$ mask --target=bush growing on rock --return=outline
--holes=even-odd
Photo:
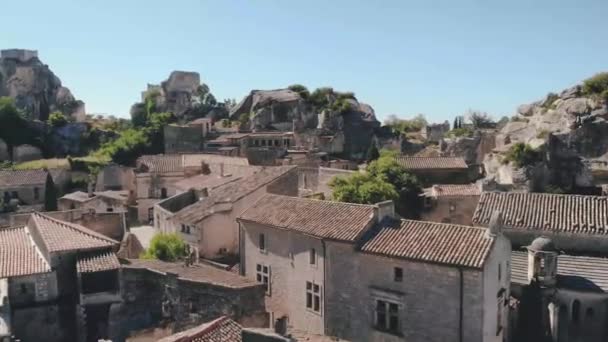
[[[518,167],[524,167],[529,166],[541,161],[542,157],[539,151],[538,151],[527,144],[521,143],[517,143],[512,145],[507,152],[503,161],[505,163],[511,162]]]
[[[310,95],[310,93],[308,89],[304,86],[300,84],[293,84],[295,85],[291,85],[287,88],[299,94],[302,98],[303,99],[308,99],[308,98]]]
[[[414,118],[410,119],[401,119],[394,115],[389,115],[385,121],[385,125],[391,127],[393,131],[401,133],[417,132],[421,130],[427,124],[427,120],[423,114],[417,114]]]
[[[54,112],[49,115],[48,123],[53,127],[61,127],[65,126],[68,122],[67,118],[66,117],[63,113],[56,111],[58,112]]]
[[[585,80],[583,83],[583,93],[587,95],[600,95],[606,100],[608,100],[608,72],[603,72],[597,74],[590,78]]]

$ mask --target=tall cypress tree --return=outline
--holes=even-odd
[[[51,175],[50,172],[47,172],[47,176],[45,184],[45,211],[56,211],[58,207],[57,201],[58,193]]]

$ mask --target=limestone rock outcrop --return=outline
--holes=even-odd
[[[37,51],[29,50],[13,49],[0,51],[0,96],[8,96],[15,99],[15,104],[31,119],[46,121],[50,113],[54,111],[59,111],[77,121],[85,121],[85,114],[84,103],[73,96],[69,89],[63,86],[59,78],[52,72],[48,66],[40,61]]]
[[[205,84],[201,82],[200,74],[196,72],[182,71],[173,71],[167,80],[163,81],[160,85],[156,84],[148,84],[146,90],[141,93],[141,102],[134,105],[131,109],[131,115],[134,116],[134,112],[145,108],[147,100],[152,100],[155,112],[171,112],[183,121],[187,121],[196,118],[205,116],[213,111],[213,116],[219,118],[227,116],[221,105],[219,105]]]
[[[327,87],[324,97],[326,103],[322,106],[313,103],[307,98],[303,98],[300,93],[287,89],[265,90],[253,90],[230,111],[229,115],[232,120],[246,121],[245,129],[257,130],[261,131],[268,130],[293,131],[301,135],[316,134],[320,131],[329,136],[341,133],[344,137],[344,152],[348,157],[355,158],[363,157],[373,138],[374,132],[380,125],[371,106],[359,102],[352,94],[347,97]],[[338,103],[342,105],[338,111],[334,105]]]
[[[488,183],[529,191],[542,191],[550,186],[554,189],[585,189],[591,187],[600,187],[608,181],[608,105],[605,100],[595,96],[583,96],[580,84],[556,94],[551,93],[541,100],[530,104],[519,106],[515,115],[496,135],[496,148],[485,156],[484,163]],[[542,161],[519,169],[511,164],[506,165],[502,162],[507,151],[516,143],[524,143],[537,150],[542,157]]]

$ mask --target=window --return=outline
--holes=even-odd
[[[35,187],[34,190],[34,199],[37,200],[40,198],[39,188]]]
[[[181,224],[181,229],[179,230],[183,233],[185,233],[186,229],[184,224]]]
[[[403,269],[399,267],[395,267],[394,270],[394,281],[397,282],[402,282],[403,280]]]
[[[26,284],[20,284],[20,290],[21,294],[25,294],[27,293],[27,289]]]
[[[580,301],[575,299],[572,305],[572,318],[571,318],[573,323],[578,324],[580,319]]]
[[[12,191],[12,198],[18,198],[18,192],[16,191]]]
[[[400,334],[399,323],[399,308],[398,304],[389,302],[382,300],[377,300],[376,305],[375,328],[378,330],[384,331],[395,334]]]
[[[256,264],[256,278],[257,282],[262,283],[266,285],[266,292],[269,296],[270,294],[271,287],[270,280],[270,270],[269,266],[264,265],[260,264]]]
[[[191,228],[189,225],[186,225],[186,231],[184,231],[188,234],[190,234]]]
[[[165,188],[161,188],[161,198],[167,198],[167,189]]]
[[[316,265],[316,250],[313,248],[312,248],[309,253],[309,263],[312,265]]]
[[[107,212],[113,212],[114,210],[114,208],[110,207],[108,207],[107,210]]]
[[[501,281],[502,273],[501,275],[502,269],[501,270],[501,265],[499,262],[498,267],[498,281]]]
[[[259,234],[259,250],[263,252],[265,252],[266,251],[265,236],[264,234]]]
[[[504,298],[504,293],[505,293],[504,289],[502,289],[498,292],[497,297],[497,311],[496,332],[496,337],[497,335],[498,337],[502,330],[502,316],[504,308],[504,302],[503,304]]]
[[[320,312],[320,285],[306,281],[306,308],[315,312]]]

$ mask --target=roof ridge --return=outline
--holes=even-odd
[[[357,206],[366,207],[378,207],[374,204],[365,204],[359,203],[343,202],[328,200],[313,198],[298,197],[276,194],[268,193],[261,197],[273,196],[276,197],[289,198],[294,200],[309,201],[314,202],[312,201],[321,202],[334,204],[341,205]]]
[[[423,223],[431,224],[448,227],[463,228],[475,230],[485,231],[488,229],[484,227],[471,226],[458,224],[439,222],[430,221],[418,220],[407,219],[401,218],[400,221],[402,222]]]
[[[497,194],[514,195],[531,196],[562,197],[566,198],[569,197],[590,198],[594,198],[602,200],[608,200],[608,196],[596,195],[572,194],[562,194],[552,193],[530,192],[515,192],[493,191],[482,191],[482,195],[487,194]]]
[[[83,234],[88,235],[91,237],[101,239],[111,243],[117,244],[119,242],[94,231],[81,225],[70,222],[60,220],[47,215],[43,215],[43,214],[39,212],[35,212],[31,215],[35,216],[33,217],[40,216],[41,218],[49,220],[67,228],[71,229]]]

